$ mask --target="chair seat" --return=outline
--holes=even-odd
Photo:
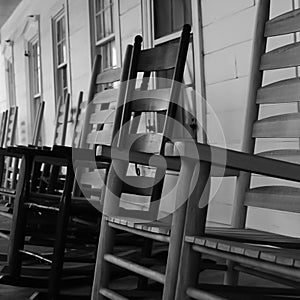
[[[291,276],[294,276],[296,271],[297,278],[300,280],[300,251],[272,246],[273,245],[259,244],[253,244],[233,241],[228,239],[213,238],[206,236],[186,236],[185,241],[193,245],[193,249],[200,252],[227,259],[229,253],[231,259],[239,263],[250,265],[255,260],[259,260],[261,265],[258,264],[259,267],[265,268],[263,263],[270,263],[291,269]],[[248,258],[248,260],[241,260],[240,257]],[[205,248],[213,250],[214,251],[206,251]],[[221,253],[227,253],[224,255]]]
[[[139,231],[140,231],[140,235],[143,235],[142,232],[147,232],[153,234],[163,235],[167,237],[169,237],[170,233],[170,225],[161,221],[157,221],[147,222],[146,224],[145,220],[140,220],[135,218],[125,217],[113,216],[115,217],[106,217],[106,218],[109,222],[114,224],[119,225],[120,229],[130,232],[133,229]],[[115,227],[117,226],[112,226]]]
[[[1,284],[0,286],[1,294],[1,298],[2,300],[17,299],[31,299],[31,297],[36,291],[36,289],[27,288],[11,286],[9,285],[5,285]]]
[[[269,245],[287,248],[298,249],[300,248],[300,239],[296,238],[268,232],[251,229],[238,229],[234,228],[214,227],[207,227],[205,231],[206,236],[221,239],[225,239],[247,243],[258,244],[263,244],[268,243]]]

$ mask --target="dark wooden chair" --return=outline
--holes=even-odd
[[[5,200],[0,210],[0,215],[8,220],[5,224],[0,230],[2,238],[8,239],[9,233],[10,221],[12,218],[12,207],[5,205],[4,204],[7,204]],[[32,139],[32,145],[37,146],[39,138],[42,121],[43,114],[44,108],[44,102],[41,102],[38,108]],[[14,184],[10,184],[9,186],[3,187],[0,188],[0,195],[12,198],[14,198],[15,194],[15,188],[17,179],[18,181],[19,161],[15,166],[12,173],[12,177],[15,178]],[[4,165],[5,159],[7,159],[6,153],[8,152],[4,151],[1,154],[1,158],[0,160],[3,167],[0,167],[0,178],[2,178],[5,173],[5,169]],[[3,116],[4,114],[8,115],[4,111]],[[11,155],[11,160],[13,157]],[[14,159],[19,159],[15,157]]]
[[[5,196],[9,198],[11,203],[12,203],[15,193],[17,181],[19,164],[19,160],[16,158],[11,157],[5,159],[9,161],[10,167],[6,169],[3,175],[0,174],[0,178],[3,178],[3,184],[0,190],[0,195]],[[37,146],[40,134],[42,122],[44,107],[45,103],[41,102],[38,108],[33,131],[31,146]],[[7,206],[1,208],[1,211],[7,211],[11,208]],[[6,144],[4,148],[10,147],[14,145],[11,143]],[[16,130],[16,123],[12,127]],[[14,120],[16,121],[17,117],[13,116]],[[1,157],[4,161],[5,156]],[[4,172],[4,167],[3,170]]]
[[[189,202],[186,219],[185,234],[180,267],[176,299],[203,299],[208,296],[212,299],[238,299],[246,294],[251,299],[259,296],[267,299],[291,297],[300,298],[299,283],[300,276],[299,251],[300,239],[290,236],[247,227],[246,222],[249,215],[249,208],[261,208],[266,213],[271,210],[292,213],[299,213],[299,162],[299,112],[282,114],[280,106],[299,102],[299,80],[296,69],[300,63],[298,53],[299,43],[297,42],[282,46],[271,51],[266,50],[267,42],[274,37],[300,32],[300,9],[294,10],[270,20],[270,1],[259,1],[253,45],[253,52],[245,130],[242,152],[233,151],[201,145],[197,145],[201,160],[200,169],[208,170],[199,179],[199,187],[203,186],[208,177],[215,174],[209,172],[209,165],[225,167],[225,174],[237,175],[236,190],[233,207],[232,228],[205,228],[206,213],[208,205],[204,198],[201,207],[198,200],[204,194],[200,187],[196,192],[197,196]],[[227,265],[219,266],[221,271],[225,271],[225,282],[228,286],[197,285],[198,273],[208,268],[203,258],[208,255],[212,258],[227,260]],[[238,285],[238,272],[256,276],[258,281],[264,279],[290,287],[288,288],[264,288],[255,287],[255,291],[249,288]],[[276,115],[262,116],[263,108],[266,112],[271,105],[273,110],[277,108]],[[276,69],[278,73],[274,81],[266,84],[265,81]],[[189,154],[189,146],[178,143],[178,148],[182,147],[182,153]],[[289,75],[282,75],[283,70],[291,67]],[[264,150],[253,155],[256,149]],[[217,160],[223,156],[227,161]],[[284,179],[276,182],[273,178]]]
[[[73,156],[73,151],[88,154],[95,153],[95,145],[100,141],[109,143],[113,121],[115,103],[121,90],[109,89],[110,83],[120,80],[120,69],[106,70],[101,73],[101,58],[99,54],[94,64],[87,103],[80,100],[79,107],[81,111],[75,126],[73,141],[74,148],[56,145],[51,149],[11,149],[12,152],[19,152],[24,156],[22,170],[20,177],[19,189],[17,193],[11,236],[15,237],[10,240],[8,265],[5,269],[9,275],[3,277],[2,282],[13,284],[21,284],[29,286],[48,287],[47,296],[43,293],[36,293],[41,297],[57,298],[62,285],[84,283],[92,278],[93,270],[93,260],[89,259],[86,253],[90,252],[90,244],[95,243],[96,239],[91,241],[89,232],[91,228],[90,223],[82,218],[82,214],[86,216],[85,210],[92,211],[98,219],[101,214],[83,197],[78,185],[73,183],[74,167],[79,179],[83,178],[85,185],[89,184],[90,189],[94,189],[93,182],[87,181],[87,174],[92,172],[91,166],[85,164],[83,169],[72,164]],[[49,186],[45,188],[45,193],[41,193],[34,177],[36,172],[31,170],[38,161],[49,162],[51,166],[66,167],[66,174],[61,194],[57,193],[57,188],[54,194],[49,193]],[[22,264],[24,254],[46,265],[44,268],[31,263]],[[32,246],[37,247],[44,246],[40,251],[32,251]],[[124,67],[128,71],[128,63],[125,58]],[[127,73],[123,72],[122,78],[127,78]],[[128,51],[127,60],[130,60],[130,51]],[[85,253],[78,255],[78,249]],[[53,171],[53,167],[50,171],[50,178]],[[106,90],[100,87],[106,85]],[[30,274],[31,279],[25,278]],[[107,161],[103,168],[107,168]],[[80,134],[79,127],[83,128]],[[103,117],[110,115],[108,119]],[[26,230],[23,229],[26,223]]]
[[[180,207],[173,213],[171,222],[156,221],[159,217],[159,202],[163,188],[166,169],[159,164],[154,165],[149,171],[153,175],[147,176],[146,172],[142,172],[153,154],[163,154],[166,141],[170,138],[173,125],[171,121],[176,116],[177,106],[190,37],[190,25],[185,25],[179,43],[162,45],[163,46],[145,50],[141,50],[141,37],[136,37],[130,65],[129,78],[125,96],[122,121],[118,136],[114,139],[112,151],[104,146],[99,148],[99,160],[112,154],[112,161],[109,171],[105,191],[102,195],[103,203],[103,211],[92,295],[92,299],[127,299],[129,293],[136,298],[145,299],[152,296],[148,282],[140,277],[152,280],[165,288],[159,290],[157,294],[163,293],[163,299],[173,299],[175,289],[181,241],[183,229],[181,219],[185,213],[185,206]],[[138,277],[139,287],[145,288],[145,291],[117,291],[108,284],[112,282],[112,268],[116,266],[126,272],[132,272]],[[173,69],[172,87],[163,89],[149,89],[149,82],[152,74],[158,71]],[[146,251],[142,251],[140,247],[130,247],[129,241],[124,240],[122,246],[128,246],[128,250],[124,252],[118,252],[116,233],[120,232],[135,235],[136,239],[143,238],[139,245]],[[168,250],[166,267],[163,257],[157,259],[161,265],[159,271],[151,269],[156,258],[152,256],[151,250],[160,248],[147,246],[148,241],[161,242],[164,250]],[[150,112],[159,115],[163,124],[161,132],[150,132],[145,130],[144,115]],[[133,166],[129,163],[131,159],[127,160],[113,155],[119,151],[129,155],[133,151],[139,151],[145,154],[145,159],[136,160],[138,156],[132,155]],[[186,190],[184,184],[180,187],[180,191],[184,194]],[[138,73],[142,73],[142,79],[139,83],[137,79]],[[180,175],[185,177],[184,170]],[[105,154],[105,148],[110,152]],[[161,269],[167,268],[165,272]]]

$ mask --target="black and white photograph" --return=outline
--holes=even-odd
[[[300,299],[300,0],[0,0],[0,300],[261,300]]]

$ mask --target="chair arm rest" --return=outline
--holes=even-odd
[[[180,157],[173,157],[146,153],[134,151],[129,151],[129,153],[127,149],[114,148],[110,146],[103,145],[100,150],[98,146],[97,154],[102,154],[96,156],[96,161],[102,161],[106,159],[126,161],[132,163],[150,166],[160,168],[164,166],[169,170],[176,171],[180,171]]]
[[[0,156],[6,156],[20,158],[23,156],[21,154],[11,151],[8,150],[8,148],[0,148]]]
[[[39,148],[19,147],[8,147],[7,150],[8,155],[11,154],[15,154],[20,156],[24,156],[39,157],[48,157],[55,158],[60,159],[58,158],[70,159],[71,157],[70,152],[68,151],[57,151],[50,149]]]
[[[68,146],[57,145],[53,145],[52,150],[55,151],[59,151],[57,152],[62,151],[68,151],[69,153],[72,152],[72,147]]]
[[[300,165],[296,164],[250,154],[243,152],[236,151],[214,146],[199,143],[187,142],[179,142],[181,141],[175,143],[181,157],[208,162],[215,166],[241,171],[250,172],[262,175],[293,181],[300,182]],[[197,151],[194,150],[196,146]]]

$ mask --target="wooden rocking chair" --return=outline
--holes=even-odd
[[[294,184],[300,182],[299,147],[298,141],[300,136],[299,125],[300,116],[298,112],[273,115],[265,118],[258,115],[271,104],[273,108],[277,106],[280,114],[280,104],[299,103],[299,80],[296,69],[300,65],[298,41],[266,52],[267,41],[273,37],[289,34],[293,35],[300,30],[300,9],[296,9],[270,20],[270,1],[258,1],[255,37],[253,43],[253,53],[243,147],[243,152],[233,151],[197,144],[200,160],[200,169],[207,171],[198,179],[200,183],[188,205],[177,289],[176,299],[255,299],[259,296],[263,299],[298,299],[300,295],[299,283],[300,279],[300,238],[288,236],[245,227],[250,207],[260,208],[266,212],[269,210],[299,213],[299,188]],[[236,190],[233,209],[232,228],[205,228],[208,195],[201,188],[211,174],[209,165],[223,167],[226,173],[237,174]],[[225,280],[226,286],[197,284],[198,274],[208,268],[204,258],[208,256],[229,261],[227,265],[211,265],[209,266],[226,272]],[[239,271],[248,274],[284,285],[288,288],[238,286],[238,275]],[[270,84],[263,84],[271,70],[283,70],[291,67],[289,76],[275,81]],[[189,144],[178,143],[177,146],[186,157],[191,159]],[[262,148],[262,139],[267,145],[268,149],[253,156],[255,149]],[[190,167],[192,171],[196,161],[191,160]],[[270,177],[285,180],[275,182]],[[296,148],[289,148],[295,140]],[[226,162],[218,160],[221,157],[226,157]],[[202,195],[202,206],[198,203]],[[268,178],[254,174],[269,176]]]
[[[7,116],[8,112],[6,109],[3,113],[2,111],[1,117],[0,130],[0,147],[3,148],[4,148],[5,144],[4,145],[5,137],[7,121]]]
[[[173,299],[175,289],[180,248],[183,229],[181,219],[185,213],[185,206],[180,207],[172,214],[172,221],[168,224],[157,220],[159,212],[158,200],[161,196],[166,169],[160,164],[154,163],[150,177],[137,170],[137,165],[152,165],[149,159],[153,154],[163,154],[165,144],[172,131],[170,119],[175,118],[185,63],[190,37],[190,26],[185,24],[179,44],[168,44],[151,49],[141,50],[141,38],[136,36],[131,62],[128,85],[126,90],[122,121],[118,137],[114,139],[113,148],[99,147],[100,159],[112,157],[112,162],[109,170],[105,192],[102,196],[104,206],[100,234],[92,295],[92,299],[126,299],[131,296],[136,298],[145,299],[153,294],[147,286],[147,281],[140,278],[152,279],[159,284],[163,284],[164,288],[158,292],[159,298],[163,292],[163,299]],[[142,291],[117,291],[110,285],[113,265],[127,272],[132,272],[138,276],[139,286],[146,289]],[[156,71],[174,69],[171,89],[148,89],[151,72]],[[148,241],[162,242],[163,250],[170,248],[167,252],[167,264],[165,274],[150,268],[158,262],[148,252],[153,247],[148,247]],[[143,238],[144,242],[140,242],[140,253],[127,242],[123,241],[122,246],[128,246],[129,250],[122,253],[117,250],[116,235],[120,232],[130,233],[138,238]],[[159,114],[163,123],[163,131],[154,133],[148,132],[143,127],[144,114],[149,112]],[[143,197],[151,198],[148,207],[139,200]],[[142,73],[143,77],[140,87],[137,83],[137,73]],[[186,190],[184,184],[180,187],[180,191],[184,194]],[[130,155],[132,151],[140,151],[139,154]],[[183,170],[180,179],[186,177]],[[133,162],[135,167],[129,164]],[[126,199],[122,198],[126,193]]]
[[[95,153],[95,145],[100,142],[108,142],[112,135],[111,131],[113,120],[113,116],[103,121],[103,116],[113,113],[117,96],[119,90],[98,88],[100,86],[107,85],[120,79],[120,69],[107,70],[99,73],[101,69],[101,58],[99,54],[94,65],[89,94],[87,103],[80,101],[79,107],[81,112],[76,123],[73,138],[73,145],[78,146],[80,140],[80,149],[62,146],[54,146],[51,150],[45,149],[12,149],[12,152],[19,152],[24,156],[23,169],[18,197],[16,197],[16,207],[14,213],[13,225],[11,234],[14,238],[10,242],[9,259],[7,269],[8,275],[3,278],[2,282],[12,284],[20,284],[39,288],[48,287],[47,296],[43,293],[35,294],[39,298],[47,297],[53,299],[58,299],[62,284],[74,284],[74,280],[81,284],[91,279],[93,272],[93,261],[87,255],[72,256],[76,248],[86,253],[90,252],[89,244],[95,243],[96,239],[91,240],[87,231],[91,230],[90,222],[80,220],[82,215],[93,212],[99,218],[99,212],[83,197],[77,183],[73,185],[73,178],[74,174],[72,162],[72,152],[77,150],[87,154]],[[66,174],[61,194],[49,194],[49,185],[45,188],[46,193],[40,193],[36,187],[35,173],[32,169],[33,164],[40,161],[45,162],[49,161],[51,166],[66,167]],[[54,248],[53,255],[34,252],[24,249],[25,235],[28,244]],[[41,268],[34,264],[22,266],[22,258],[24,254],[50,266]],[[91,169],[84,171],[78,169],[78,178],[82,179],[85,185],[89,184],[89,189],[99,191],[93,186],[93,182],[86,180]],[[35,225],[37,229],[48,229],[52,227],[52,231],[40,231],[40,235],[27,225],[30,230],[24,231],[25,223]],[[25,218],[30,211],[34,211],[35,218]],[[122,78],[127,79],[127,73],[123,72]],[[30,274],[31,280],[27,279],[25,274]],[[129,69],[125,59],[124,68]],[[130,59],[130,50],[126,56]],[[50,179],[52,175],[53,167],[50,171]],[[85,170],[91,166],[84,165]],[[79,127],[83,128],[81,134]],[[108,166],[106,161],[104,168]],[[46,233],[49,236],[44,239]],[[83,121],[83,111],[85,116]],[[63,299],[68,296],[64,295]]]

